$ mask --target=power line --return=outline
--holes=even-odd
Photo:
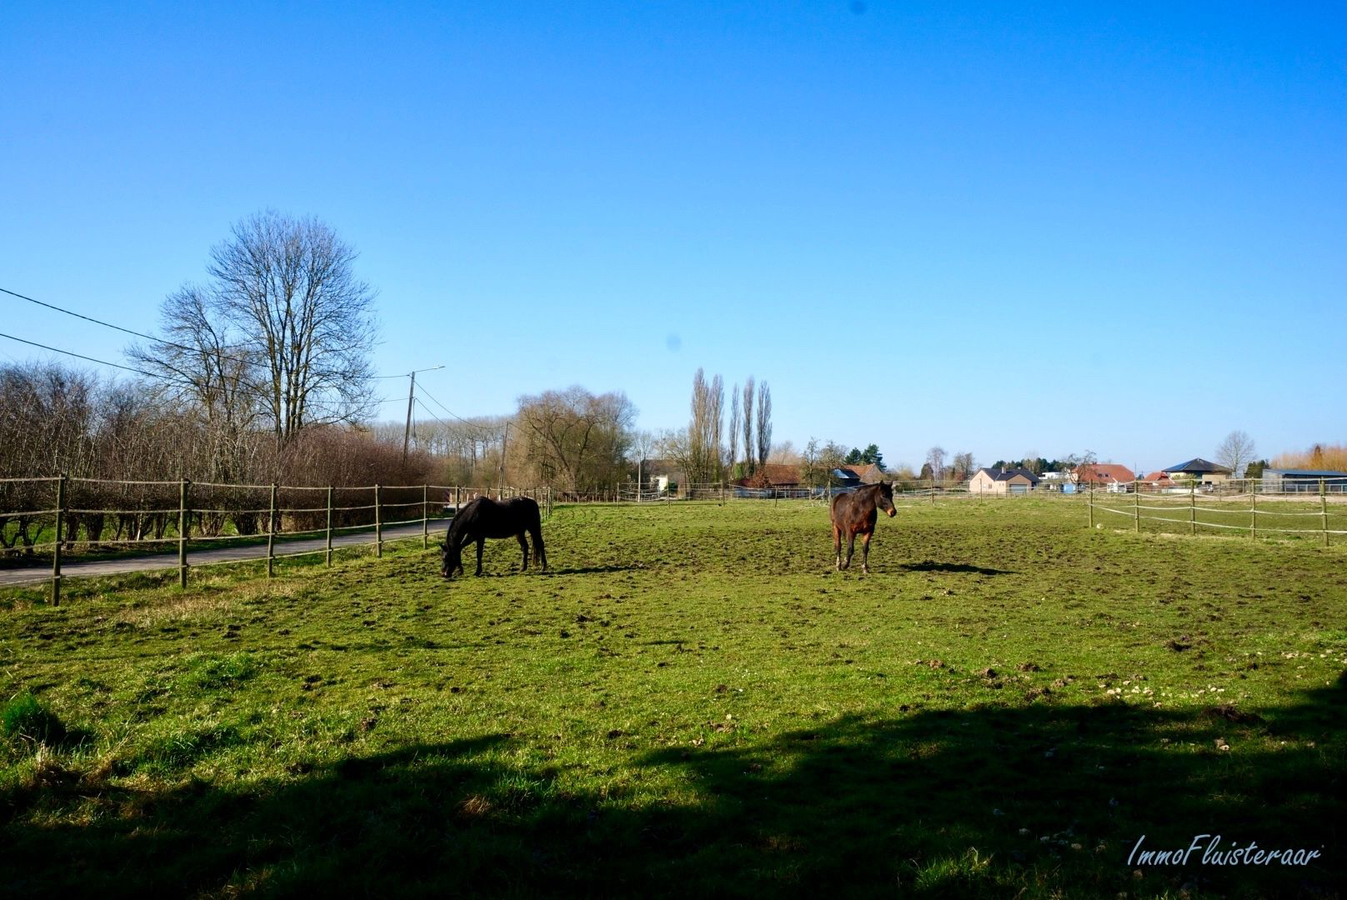
[[[0,292],[66,315],[166,346],[192,353],[200,353],[204,348],[185,345],[162,338],[146,334],[51,304],[5,288],[0,287]],[[221,358],[244,365],[254,365],[250,361],[212,350]],[[407,377],[407,372],[398,374],[370,376],[375,379],[386,379]],[[103,363],[153,377],[161,377],[112,363]],[[243,382],[263,396],[267,396],[265,389]],[[65,351],[56,350],[67,355],[79,356]]]
[[[10,295],[58,312],[130,335],[188,352],[197,353],[201,351],[200,347],[195,348],[146,334],[107,322],[79,313],[0,287],[0,292]],[[235,357],[220,353],[221,358],[249,366],[248,361]]]
[[[458,415],[448,408],[422,387],[421,394],[425,396],[446,412],[453,418],[469,426],[480,429],[485,428],[481,424],[472,422]]]
[[[0,333],[1,337],[35,347],[102,365],[124,370],[152,378],[158,377],[138,369],[64,350],[3,333]]]

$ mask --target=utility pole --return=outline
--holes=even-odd
[[[416,370],[409,373],[410,381],[410,387],[405,430],[404,435],[403,460],[405,462],[408,456],[410,432],[412,420],[415,384],[415,375],[421,372],[425,372],[443,369],[444,364],[437,366],[422,370]]]
[[[502,440],[502,448],[498,474],[498,501],[502,499],[503,491],[503,476],[508,438],[509,423],[507,419],[504,428],[504,432]]]

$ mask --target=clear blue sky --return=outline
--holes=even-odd
[[[1263,456],[1347,437],[1347,8],[1336,4],[986,4],[843,2],[455,4],[7,3],[1,7],[0,286],[138,329],[153,328],[163,296],[203,274],[207,254],[237,220],[265,208],[322,218],[361,252],[357,272],[380,291],[380,373],[449,364],[420,380],[458,415],[509,413],[519,395],[577,383],[597,392],[624,389],[651,429],[685,425],[692,375],[699,365],[733,383],[751,374],[772,384],[776,438],[880,445],[888,462],[919,464],[930,445],[995,458],[1083,451],[1148,470],[1214,451],[1230,429],[1249,431]],[[4,297],[1,331],[120,362],[123,337]],[[0,339],[0,361],[46,356]]]

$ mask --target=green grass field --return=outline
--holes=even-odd
[[[1344,887],[1347,718],[1347,552],[1338,546],[1128,533],[1125,520],[1089,530],[1084,505],[1062,498],[910,507],[879,523],[867,575],[834,572],[826,509],[803,502],[558,508],[544,527],[551,573],[518,575],[515,542],[489,544],[485,577],[443,581],[435,553],[415,545],[334,566],[284,564],[272,582],[243,570],[197,572],[185,593],[148,576],[118,584],[70,581],[57,609],[37,589],[0,594],[0,883],[17,895],[428,894],[1075,896],[1340,896]],[[1198,834],[1221,834],[1222,846],[1320,850],[1311,865],[1222,866],[1128,865],[1132,848],[1183,849]]]

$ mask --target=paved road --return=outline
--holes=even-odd
[[[108,560],[62,560],[62,579],[70,578],[106,576],[160,569],[175,569],[178,565],[177,549],[170,552]],[[266,544],[249,544],[189,552],[188,564],[193,567],[214,563],[267,558]],[[51,566],[49,562],[42,566],[0,569],[0,587],[41,583],[51,579]],[[278,555],[326,549],[326,537],[277,542],[276,551]],[[422,523],[416,523],[383,528],[383,542],[422,537]],[[333,548],[354,546],[374,543],[375,536],[372,530],[333,536]],[[444,521],[432,521],[429,526],[432,541],[439,540],[446,526]]]

